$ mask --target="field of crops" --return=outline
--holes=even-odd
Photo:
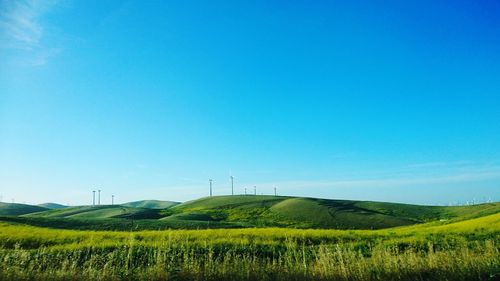
[[[498,280],[500,276],[500,213],[479,218],[457,222],[437,222],[421,225],[381,230],[310,230],[273,228],[145,231],[131,232],[59,230],[8,223],[0,223],[0,280],[7,280],[166,280]]]

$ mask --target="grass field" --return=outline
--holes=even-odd
[[[167,201],[139,201],[121,205],[70,207],[48,204],[43,207],[18,204],[5,204],[0,206],[0,280],[328,280],[500,280],[500,203],[455,207],[424,206],[378,202],[318,199],[310,198],[263,196],[218,196],[179,204]]]
[[[34,279],[53,280],[117,280],[121,279],[140,280],[498,280],[500,272],[500,213],[486,216],[455,222],[451,221],[430,223],[382,230],[328,230],[269,228],[149,231],[131,232],[58,230],[1,222],[0,229],[0,280]]]

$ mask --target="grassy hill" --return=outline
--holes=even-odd
[[[87,206],[69,207],[67,208],[50,210],[36,213],[27,214],[26,217],[37,218],[35,217],[48,218],[59,218],[82,219],[107,219],[111,218],[132,219],[156,219],[161,218],[159,210],[151,209],[126,207],[119,205],[104,205],[100,206]]]
[[[65,208],[69,207],[61,204],[55,203],[42,203],[44,204],[40,204],[37,206],[43,207],[49,209],[59,209]]]
[[[71,207],[15,216],[0,216],[0,280],[122,280],[164,280],[168,279],[197,280],[485,280],[497,280],[500,264],[498,248],[500,241],[500,203],[458,207],[423,206],[377,202],[249,195],[245,196],[222,196],[199,199],[163,209],[152,209],[121,206]]]
[[[170,201],[150,200],[140,200],[142,201],[127,202],[129,203],[122,204],[120,205],[127,207],[143,208],[152,209],[164,209],[172,207],[181,203],[177,202]]]
[[[171,215],[162,220],[190,221],[221,221],[238,224],[242,226],[268,226],[314,228],[356,229],[376,229],[408,225],[438,220],[463,219],[483,216],[500,212],[500,203],[483,204],[479,205],[454,207],[430,206],[364,201],[336,200],[294,197],[272,196],[226,196],[208,197],[188,202],[170,208]]]
[[[0,202],[0,215],[3,216],[15,216],[27,214],[31,213],[45,211],[49,209],[39,206],[35,206],[23,204],[11,203],[4,203]]]
[[[444,221],[453,222],[461,220],[477,218],[492,214],[500,213],[500,203],[494,203],[471,206],[450,207],[436,206],[426,206],[379,202],[340,200],[296,197],[253,195],[207,197],[179,204],[173,202],[152,200],[132,202],[123,205],[85,206],[61,208],[49,210],[45,208],[25,205],[26,211],[0,213],[0,215],[18,215],[18,218],[0,218],[0,221],[8,221],[48,227],[103,230],[179,229],[220,228],[269,227],[344,229],[379,229],[413,225],[429,222]]]

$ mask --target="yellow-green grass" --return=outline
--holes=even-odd
[[[0,251],[2,263],[0,270],[0,280],[288,280],[451,280],[497,280],[500,264],[498,246],[491,241],[486,241],[473,248],[459,247],[442,250],[434,250],[432,243],[428,243],[426,250],[412,249],[400,250],[396,248],[373,246],[368,254],[353,248],[336,245],[321,245],[315,248],[290,244],[284,245],[281,250],[267,256],[255,249],[247,249],[243,252],[236,251],[232,248],[222,252],[212,247],[203,248],[193,247],[189,244],[181,244],[178,248],[164,247],[148,247],[132,244],[119,248],[98,248],[55,250],[51,249]]]
[[[397,231],[402,232],[414,231],[437,232],[444,232],[448,233],[459,232],[466,232],[481,233],[483,232],[500,233],[500,213],[495,213],[497,214],[489,215],[477,218],[465,220],[456,220],[442,221],[423,224],[415,225],[407,227],[396,228]]]
[[[162,210],[118,206],[78,207],[47,211],[21,217],[9,217],[0,222],[0,280],[288,280],[495,280],[500,278],[500,215],[498,203],[461,207],[434,207],[372,202],[265,196],[227,196],[202,199]],[[69,228],[92,224],[109,225],[109,229],[128,229],[136,231],[95,231],[65,230],[24,225],[23,222],[38,223],[49,225],[66,224]],[[194,228],[247,226],[260,226],[260,228],[138,231],[133,221],[156,227],[160,224]],[[374,230],[303,229],[308,227],[377,228],[384,226],[396,227]],[[162,219],[137,219],[157,215]],[[290,228],[267,227],[278,225]]]
[[[380,230],[338,230],[271,228],[147,231],[132,232],[60,230],[5,223],[0,224],[0,280],[118,280],[122,279],[133,280],[494,280],[500,271],[500,214],[493,215],[462,221],[445,221]]]
[[[23,247],[26,241],[26,247],[57,246],[72,244],[80,246],[88,246],[104,244],[119,244],[132,239],[142,243],[160,244],[167,241],[173,242],[184,241],[210,243],[217,243],[226,242],[230,244],[237,243],[279,243],[291,239],[298,240],[312,244],[376,240],[389,240],[410,237],[416,238],[431,235],[440,236],[465,235],[474,234],[478,237],[497,238],[500,233],[500,213],[474,219],[451,223],[441,222],[379,230],[338,230],[314,229],[264,228],[223,229],[189,230],[142,231],[136,232],[60,230],[7,223],[0,223],[0,247],[12,247],[16,245]]]

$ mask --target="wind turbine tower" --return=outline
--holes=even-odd
[[[95,195],[96,191],[95,190],[91,191],[93,192],[93,199],[92,203],[93,201],[92,205],[94,208],[95,204]]]
[[[114,195],[112,195],[111,198],[112,199],[111,202],[112,204],[110,205],[114,205]]]
[[[231,194],[234,195],[234,178],[231,174],[230,178],[231,180]]]
[[[254,195],[257,195],[256,186],[254,186]]]
[[[213,180],[211,179],[209,179],[210,191],[210,197],[212,197],[212,184]]]
[[[277,188],[278,187],[274,186],[274,195],[277,196]]]
[[[245,187],[244,191],[245,189],[245,193],[243,194],[247,195],[247,188]]]
[[[99,188],[98,193],[98,205],[100,205],[100,197],[101,191]]]

